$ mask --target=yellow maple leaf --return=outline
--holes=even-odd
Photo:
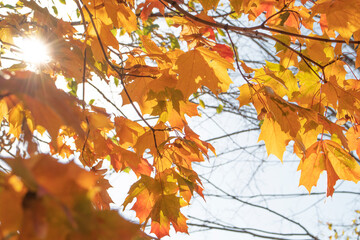
[[[289,135],[282,130],[280,125],[275,121],[271,118],[266,117],[261,127],[261,133],[260,133],[258,141],[263,140],[264,140],[268,155],[272,154],[279,158],[282,162],[283,155],[285,151],[287,143],[288,143],[290,139]]]
[[[108,15],[111,19],[115,27],[118,28],[122,27],[129,33],[136,30],[137,28],[137,19],[136,15],[132,12],[130,8],[126,6],[124,2],[122,2],[114,0],[105,0],[104,3],[106,11]]]
[[[210,90],[216,94],[226,91],[229,87],[232,82],[227,71],[230,69],[234,69],[233,65],[223,58],[217,53],[210,50],[204,47],[198,47],[179,56],[178,60],[176,62],[175,70],[179,75],[179,80],[177,86],[183,93],[185,98],[186,99],[201,86],[207,86]]]

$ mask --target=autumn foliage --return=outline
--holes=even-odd
[[[181,208],[189,204],[194,194],[202,195],[202,183],[191,164],[203,161],[216,151],[209,143],[203,141],[188,124],[189,117],[198,116],[198,104],[188,100],[195,92],[207,89],[216,94],[226,92],[232,82],[228,72],[240,74],[245,81],[240,87],[239,106],[251,105],[256,109],[261,126],[260,140],[265,142],[267,152],[281,159],[289,143],[299,158],[300,183],[310,191],[316,185],[321,172],[326,171],[328,184],[327,195],[333,195],[335,182],[340,179],[358,182],[360,178],[360,167],[357,161],[360,154],[360,85],[355,73],[349,70],[345,52],[352,51],[355,68],[360,67],[360,58],[357,54],[360,41],[360,2],[356,0],[228,0],[221,4],[228,4],[226,14],[218,15],[219,0],[144,0],[73,0],[47,1],[21,0],[7,4],[0,2],[0,39],[1,45],[0,100],[1,135],[0,204],[0,239],[148,239],[142,228],[150,223],[152,232],[159,238],[168,235],[171,225],[176,231],[187,233],[186,217],[181,213]],[[131,205],[139,221],[139,225],[126,220],[109,207],[112,201],[107,192],[110,185],[104,176],[108,171],[134,171],[138,179],[129,190],[123,206]],[[264,62],[263,67],[258,68],[239,60],[239,54],[231,37],[235,34],[272,41],[278,62]],[[15,39],[37,37],[49,46],[50,60],[37,66],[17,58],[19,50]],[[122,103],[115,103],[116,113],[85,100],[87,89],[96,87],[99,82],[114,86],[121,91]],[[55,87],[56,80],[68,81],[68,90]],[[245,27],[231,24],[231,19],[244,18]],[[70,21],[61,18],[70,8],[75,11]],[[134,111],[130,114],[119,109],[121,105],[130,105]],[[44,154],[40,149],[46,144],[50,150]]]

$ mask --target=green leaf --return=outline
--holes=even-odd
[[[89,105],[92,105],[95,101],[95,99],[92,99],[89,101]]]
[[[199,102],[200,106],[205,109],[205,105],[204,101],[200,99]]]
[[[219,115],[223,110],[223,105],[221,104],[216,108],[216,111]]]
[[[52,8],[55,14],[58,15],[58,11],[56,7],[54,6],[52,6]]]
[[[60,2],[61,3],[65,5],[66,5],[66,0],[59,0]]]
[[[77,88],[78,86],[75,80],[71,78],[65,78],[68,84],[67,85],[68,89],[72,90],[70,92],[71,95],[76,96],[77,96]]]
[[[222,36],[226,36],[225,32],[221,29],[219,28],[217,28],[218,33]]]
[[[171,49],[179,49],[180,47],[178,40],[174,35],[169,35],[169,37],[171,45]]]
[[[118,86],[119,84],[119,79],[115,77],[114,80],[115,85]]]
[[[193,97],[197,99],[199,97],[199,93],[198,92],[194,92],[196,93],[193,93]]]
[[[126,168],[121,171],[123,172],[128,173],[132,170],[131,169],[130,167],[126,167]]]
[[[114,34],[112,35],[116,37],[117,33],[117,29],[113,28],[115,29],[111,29],[111,33]]]

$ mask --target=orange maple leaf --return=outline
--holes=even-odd
[[[323,140],[315,143],[307,149],[306,153],[299,165],[298,170],[301,170],[300,185],[304,185],[310,193],[312,187],[315,186],[322,171],[327,171],[328,186],[327,191],[327,196],[331,196],[334,191],[334,186],[337,180],[340,179],[352,181],[356,183],[360,180],[360,167],[356,160],[338,144],[330,140]]]

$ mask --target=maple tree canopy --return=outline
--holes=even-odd
[[[192,167],[193,162],[202,162],[216,151],[209,143],[203,141],[188,125],[188,117],[199,116],[197,103],[188,100],[197,91],[209,90],[216,95],[227,91],[232,83],[229,73],[240,74],[245,82],[240,87],[239,106],[250,105],[256,109],[261,126],[260,140],[265,142],[267,153],[282,159],[286,147],[290,142],[299,159],[300,181],[309,191],[316,185],[321,172],[327,171],[328,195],[333,195],[335,182],[340,179],[356,182],[360,181],[360,167],[357,161],[360,154],[360,82],[356,75],[356,68],[360,67],[360,0],[223,0],[161,0],[58,0],[49,1],[21,0],[8,2],[0,1],[0,30],[1,58],[0,85],[1,150],[0,187],[0,239],[150,239],[142,227],[151,223],[151,232],[159,238],[168,235],[171,226],[178,232],[187,232],[187,219],[181,212],[181,208],[189,204],[194,194],[203,195],[202,181]],[[131,169],[138,177],[138,181],[132,185],[124,202],[124,208],[131,203],[140,224],[131,223],[109,207],[112,201],[106,190],[111,187],[104,175],[112,169],[117,172]],[[258,68],[239,60],[242,53],[238,52],[233,40],[235,34],[275,43],[272,52],[276,53],[277,61],[264,61],[263,67]],[[113,86],[121,91],[122,102],[111,103],[116,113],[84,100],[89,87],[97,88],[99,82]],[[20,47],[17,40],[39,38],[47,48],[46,63],[38,57],[40,46]],[[70,91],[56,88],[56,80],[66,81]],[[129,114],[119,109],[121,105],[130,105],[135,114]],[[20,52],[32,47],[36,49],[22,59]],[[245,26],[234,25],[232,19],[244,18]],[[45,144],[51,148],[46,155],[38,149]],[[348,65],[350,51],[355,68]],[[111,163],[111,168],[102,167],[103,162]],[[74,159],[80,160],[82,167],[74,163]],[[150,116],[156,119],[151,121],[144,116]]]

